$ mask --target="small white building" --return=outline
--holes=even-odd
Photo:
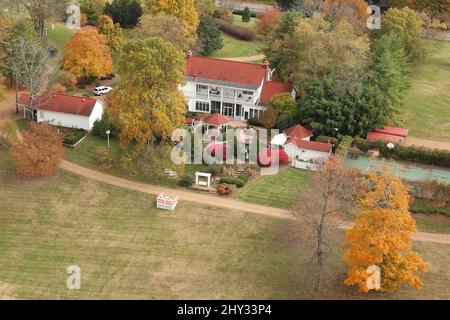
[[[317,170],[317,166],[316,163],[330,158],[332,151],[332,145],[329,143],[325,143],[310,141],[295,138],[287,140],[284,146],[284,150],[288,155],[291,161],[293,166],[297,168],[313,170]]]
[[[82,97],[58,93],[44,93],[42,96],[36,97],[33,103],[33,108],[37,122],[45,122],[49,124],[64,127],[74,128],[87,130],[91,130],[95,122],[96,121],[101,119],[104,111],[104,108],[101,102],[94,98]],[[30,97],[28,94],[22,94],[19,100],[19,104],[26,106],[29,105]]]

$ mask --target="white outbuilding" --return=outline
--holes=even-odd
[[[45,122],[49,124],[64,127],[75,128],[87,130],[91,130],[95,122],[96,121],[101,119],[104,111],[104,108],[101,102],[96,99],[92,98],[68,95],[67,94],[47,92],[35,98],[33,102],[33,111],[37,122]],[[30,102],[30,98],[29,94],[22,94],[18,103],[24,106],[28,106]]]

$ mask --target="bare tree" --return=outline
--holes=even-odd
[[[68,6],[69,0],[20,0],[23,4],[23,5],[28,13],[41,39],[43,39],[45,35],[45,23],[47,19],[53,16],[63,16]]]
[[[323,7],[324,3],[324,0],[292,0],[291,9],[293,10],[297,10],[301,12],[306,16],[308,17],[312,17],[321,12],[322,12]]]
[[[343,225],[344,217],[351,209],[355,185],[357,180],[357,175],[355,171],[344,168],[339,159],[334,157],[329,160],[319,163],[319,169],[314,175],[309,187],[302,192],[298,202],[294,210],[294,214],[300,218],[299,225],[301,229],[301,233],[306,237],[313,251],[312,262],[313,265],[312,270],[314,274],[314,290],[316,293],[320,291],[324,270],[324,255],[334,246],[330,240],[337,229]]]
[[[40,41],[36,41],[27,37],[20,37],[12,43],[11,58],[11,65],[13,73],[16,78],[16,86],[18,87],[19,83],[28,89],[30,95],[29,110],[33,118],[33,103],[36,96],[40,94],[47,84],[48,77],[48,50]]]

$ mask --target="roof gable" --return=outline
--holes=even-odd
[[[268,103],[272,97],[276,95],[276,94],[287,93],[291,93],[294,88],[295,87],[291,84],[282,82],[272,81],[265,81],[262,90],[260,98],[260,102],[263,103]]]
[[[298,124],[285,130],[285,134],[290,138],[297,138],[302,139],[310,137],[313,135],[311,131],[308,129]]]

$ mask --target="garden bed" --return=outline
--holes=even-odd
[[[80,143],[85,139],[87,135],[85,130],[81,129],[69,128],[63,128],[59,127],[59,129],[64,135],[63,145],[72,148],[76,148],[78,145]]]

